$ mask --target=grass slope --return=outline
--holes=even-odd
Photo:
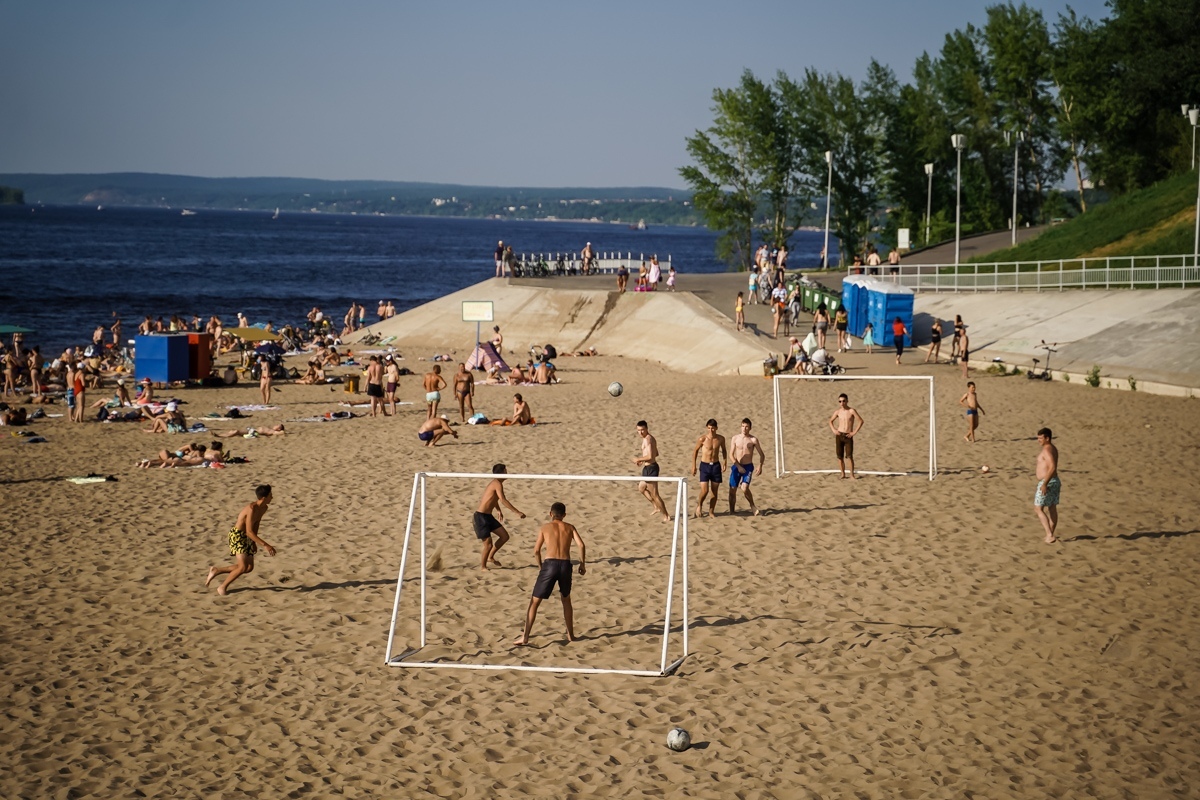
[[[1168,255],[1189,254],[1193,252],[1197,174],[1191,171],[1094,207],[1087,212],[1022,244],[972,259],[977,262],[1035,261],[1089,257]]]

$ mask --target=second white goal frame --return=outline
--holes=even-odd
[[[798,375],[776,374],[773,381],[773,398],[774,412],[776,477],[779,478],[786,474],[831,474],[839,471],[834,469],[804,470],[790,470],[786,468],[780,388],[781,382],[787,380],[838,381],[884,381],[888,380],[911,381],[924,381],[928,383],[929,401],[928,480],[934,480],[937,472],[936,427],[936,414],[934,398],[934,376],[902,376]],[[871,475],[905,475],[911,473],[905,472],[855,470],[859,473]]]
[[[384,663],[392,667],[538,671],[545,672],[598,674],[621,674],[652,677],[660,677],[671,674],[682,664],[689,652],[688,532],[687,519],[688,502],[686,478],[674,477],[513,474],[504,474],[505,480],[584,480],[675,484],[677,488],[664,619],[663,638],[660,662],[657,669],[630,670],[626,669],[495,664],[469,664],[450,662],[407,661],[426,646],[427,622],[426,482],[428,478],[473,479],[495,479],[494,473],[461,473],[417,472],[414,477]],[[419,504],[420,512],[419,525],[420,547],[420,644],[401,653],[392,655],[415,514]],[[682,654],[673,662],[667,663],[677,563],[681,571]]]

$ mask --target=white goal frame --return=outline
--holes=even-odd
[[[929,413],[928,480],[933,481],[937,473],[936,427],[936,408],[934,400],[934,376],[896,376],[804,375],[776,374],[773,381],[773,399],[774,409],[776,477],[780,478],[787,474],[829,474],[838,473],[837,469],[791,470],[786,469],[783,435],[783,416],[781,406],[780,385],[783,380],[841,381],[924,381],[928,383],[929,393]],[[870,475],[906,475],[919,473],[884,471],[873,471],[855,470],[859,473]]]
[[[677,491],[664,619],[664,628],[660,662],[657,669],[626,669],[495,664],[469,664],[450,662],[408,661],[426,646],[427,624],[427,610],[426,483],[428,478],[469,479],[493,479],[497,477],[494,473],[463,473],[417,472],[414,477],[384,663],[391,667],[485,670],[514,670],[564,673],[615,674],[655,677],[670,675],[682,664],[689,652],[689,625],[687,491],[687,478],[673,477],[514,474],[504,474],[504,480],[574,480],[636,482],[644,481],[678,486]],[[420,511],[419,525],[420,547],[420,645],[393,656],[393,648],[415,514],[419,504]],[[673,662],[667,663],[677,563],[681,571],[682,654]]]

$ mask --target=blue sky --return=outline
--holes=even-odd
[[[734,85],[746,67],[768,80],[780,70],[798,78],[807,67],[861,78],[872,55],[907,81],[919,53],[939,51],[946,32],[984,22],[987,3],[973,0],[844,0],[840,3],[775,2],[764,0],[673,2],[343,2],[120,2],[32,2],[0,0],[0,28],[6,61],[0,81],[0,172],[162,172],[207,176],[265,176],[422,181],[502,186],[683,186],[676,169],[688,162],[684,139],[711,122],[711,90]],[[1101,0],[1071,2],[1078,13],[1100,20],[1107,12]],[[1048,0],[1038,4],[1051,23],[1068,3]]]

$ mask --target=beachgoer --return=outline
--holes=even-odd
[[[272,391],[272,363],[269,357],[265,354],[259,356],[258,364],[260,373],[260,392],[263,405],[269,405]]]
[[[74,421],[80,423],[84,422],[84,414],[86,407],[86,389],[84,367],[83,363],[79,362],[75,366],[73,374],[73,383],[75,399],[75,417]]]
[[[454,394],[459,404],[461,421],[466,422],[468,409],[473,416],[475,412],[473,405],[474,389],[474,377],[466,368],[465,363],[460,363],[457,371],[453,377],[453,388]]]
[[[928,363],[931,357],[936,365],[939,361],[940,353],[940,345],[943,333],[942,325],[940,320],[935,318],[931,327],[931,346],[923,363]]]
[[[653,291],[657,291],[657,285],[661,280],[661,269],[656,255],[652,255],[648,269],[647,276],[647,289]]]
[[[540,603],[549,598],[556,582],[560,591],[568,641],[576,641],[573,626],[573,608],[571,599],[572,563],[570,559],[570,549],[572,542],[579,546],[579,575],[586,575],[586,546],[575,526],[565,523],[566,507],[562,502],[556,502],[550,506],[550,521],[541,526],[534,547],[534,555],[539,567],[539,573],[527,611],[523,633],[515,642],[521,646],[527,645]],[[541,554],[544,546],[547,554],[545,561]]]
[[[482,544],[480,566],[481,571],[487,571],[489,562],[496,567],[502,566],[494,557],[498,550],[511,538],[503,525],[504,517],[502,506],[506,506],[523,519],[527,517],[506,498],[503,489],[504,478],[499,477],[491,480],[486,486],[477,509],[473,517],[473,525],[475,534]],[[491,472],[496,475],[506,475],[506,466],[502,464],[495,464]],[[496,533],[496,542],[492,540],[492,533]]]
[[[756,507],[750,487],[752,477],[757,474],[761,474],[765,458],[765,454],[757,437],[751,433],[752,423],[748,417],[741,420],[741,432],[733,436],[730,441],[729,460],[730,470],[729,489],[729,513],[734,514],[738,486],[742,489],[753,516],[757,516],[761,513]],[[754,455],[757,451],[759,461],[757,469],[753,465]]]
[[[618,293],[625,293],[629,275],[628,267],[622,262],[618,267],[616,274]]]
[[[744,304],[744,293],[739,290],[735,303],[735,322],[736,330],[740,331],[745,328]]]
[[[905,343],[905,338],[909,333],[901,318],[898,316],[894,318],[893,329],[894,342],[896,350],[896,364],[900,366]]]
[[[975,433],[979,423],[979,415],[985,413],[978,401],[975,382],[971,381],[967,385],[967,391],[960,400],[960,404],[966,408],[966,415],[968,430],[964,438],[967,442],[976,442]]]
[[[817,340],[817,347],[824,350],[826,346],[826,335],[830,320],[826,304],[821,302],[814,313],[814,323]]]
[[[444,435],[450,434],[457,440],[458,434],[450,426],[445,416],[429,418],[418,429],[418,439],[424,442],[426,446],[431,447],[436,445]]]
[[[835,450],[842,479],[847,478],[846,471],[846,463],[849,463],[850,472],[849,477],[857,480],[854,470],[854,436],[863,428],[864,420],[860,413],[849,405],[848,396],[844,393],[838,395],[838,407],[830,418],[828,423],[835,436]]]
[[[532,379],[536,384],[547,385],[557,382],[555,365],[543,355],[541,360],[536,367],[533,374]]]
[[[634,465],[642,468],[641,476],[655,478],[659,477],[659,467],[657,460],[659,454],[655,437],[649,433],[647,421],[637,421],[636,430],[640,440],[641,454],[633,459]],[[665,504],[659,493],[657,481],[640,481],[637,488],[647,499],[654,508],[654,513],[661,515],[662,521],[667,523],[671,519],[665,508]]]
[[[582,274],[586,275],[590,274],[595,262],[595,254],[590,242],[587,242],[585,247],[581,253],[581,262]]]
[[[838,353],[849,350],[848,319],[848,311],[843,307],[839,307],[835,313],[834,318],[834,324],[838,339]]]
[[[273,499],[271,485],[263,484],[255,488],[256,500],[243,508],[228,536],[230,552],[237,559],[234,564],[223,567],[211,567],[204,585],[208,587],[217,575],[225,574],[229,575],[218,588],[217,593],[223,596],[227,594],[232,583],[240,576],[252,572],[254,568],[254,556],[260,546],[270,556],[275,556],[276,549],[259,536],[259,525]]]
[[[525,401],[520,393],[515,393],[514,396],[512,416],[505,420],[501,420],[502,424],[513,425],[527,425],[534,422],[529,404]]]
[[[383,367],[377,355],[371,355],[369,359],[366,374],[366,392],[368,396],[370,405],[370,416],[375,417],[381,413],[385,413],[383,406],[385,393],[383,387]]]
[[[427,419],[436,419],[438,406],[441,399],[440,390],[446,387],[445,379],[441,375],[440,365],[434,365],[429,373],[426,373],[423,379],[423,386],[426,393],[425,397],[427,404]]]
[[[718,425],[715,419],[709,419],[706,423],[707,432],[699,437],[693,452],[692,475],[697,475],[697,459],[699,459],[699,478],[701,485],[695,516],[704,517],[703,507],[706,496],[711,493],[709,504],[709,516],[714,518],[722,476],[722,461],[728,461],[725,438],[717,433]]]
[[[1052,442],[1052,430],[1043,426],[1037,433],[1037,440],[1041,447],[1036,460],[1036,475],[1038,482],[1034,500],[1035,511],[1046,533],[1044,543],[1053,543],[1057,541],[1056,532],[1058,521],[1058,506],[1060,498],[1061,482],[1058,476],[1058,466],[1059,456],[1057,448]]]
[[[880,274],[881,272],[880,267],[882,262],[875,247],[872,245],[869,249],[866,260],[866,265],[871,269],[867,270],[869,274]]]
[[[779,328],[781,321],[783,322],[786,336],[790,333],[790,329],[787,319],[786,305],[787,297],[787,289],[780,283],[775,286],[772,290],[771,297],[771,307],[773,315],[773,327],[772,338],[777,338]]]
[[[873,325],[868,322],[864,328],[862,340],[867,353],[871,354],[873,353],[874,337]]]
[[[400,371],[393,354],[389,353],[384,358],[385,399],[390,410],[390,415],[394,417],[397,413],[396,406],[397,404],[396,393]]]
[[[748,284],[749,304],[758,304],[758,282],[760,277],[757,266],[749,272]]]
[[[970,349],[970,342],[967,330],[968,326],[964,324],[959,337],[959,355],[963,378],[968,377]]]
[[[892,277],[893,282],[898,281],[901,257],[898,248],[892,248],[889,252],[888,257],[889,271]]]
[[[286,430],[284,424],[280,423],[268,428],[252,428],[236,429],[220,432],[213,432],[214,436],[225,438],[237,437],[246,438],[257,438],[265,436],[269,436],[286,435]]]
[[[503,241],[499,241],[494,253],[495,265],[495,277],[499,278],[504,277],[505,271],[505,247]]]
[[[965,328],[961,315],[955,315],[954,332],[952,343],[952,348],[951,359],[953,363],[957,363],[957,358],[960,351],[960,346],[961,336]]]
[[[676,271],[672,264],[669,268],[666,283],[669,291],[675,292]]]
[[[503,337],[498,326],[493,326],[493,335],[491,341],[491,343],[499,356],[503,354]]]

